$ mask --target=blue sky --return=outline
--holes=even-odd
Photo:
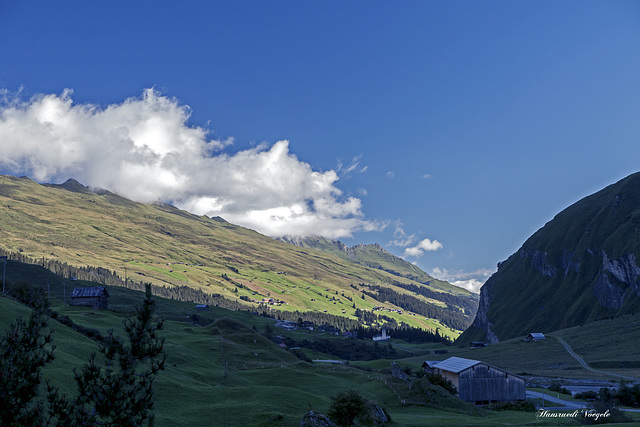
[[[468,287],[477,286],[529,236],[566,206],[640,169],[640,3],[632,1],[324,2],[265,1],[121,2],[22,2],[10,0],[0,3],[0,146],[4,151],[0,171],[58,183],[72,176],[85,184],[109,188],[141,201],[166,200],[198,213],[216,214],[268,234],[324,234],[349,244],[377,243],[434,275]]]

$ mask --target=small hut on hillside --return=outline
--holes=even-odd
[[[457,389],[459,397],[463,400],[477,404],[487,404],[495,402],[524,400],[526,395],[524,378],[480,361],[455,357],[451,357],[432,366],[433,370],[452,382]]]
[[[74,288],[71,297],[71,306],[85,306],[100,309],[108,309],[108,301],[109,293],[105,287],[88,287],[84,288]]]
[[[525,341],[530,342],[532,342],[546,339],[546,338],[543,333],[530,333],[525,339]]]

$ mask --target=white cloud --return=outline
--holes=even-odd
[[[403,228],[403,224],[400,220],[396,221],[396,226],[393,235],[395,240],[390,241],[387,245],[393,246],[406,247],[410,245],[414,242],[415,238],[415,234],[407,235]]]
[[[445,280],[456,286],[464,288],[472,292],[477,293],[479,292],[481,287],[486,281],[486,280],[496,271],[484,268],[469,272],[459,271],[449,271],[449,270],[436,267],[429,272],[430,275],[439,279]]]
[[[351,162],[348,166],[344,166],[341,161],[338,162],[337,171],[341,176],[346,176],[360,167],[360,161],[362,157],[362,154],[353,158]],[[359,173],[364,173],[368,168],[368,166],[365,166],[360,169]]]
[[[351,197],[344,199],[336,183],[339,179],[337,171],[318,172],[289,152],[289,141],[279,141],[271,145],[263,144],[231,155],[224,153],[224,148],[233,143],[231,139],[220,141],[209,138],[207,129],[186,124],[190,114],[189,107],[148,88],[139,98],[130,98],[121,103],[102,108],[91,104],[74,104],[69,89],[60,95],[38,95],[25,102],[4,92],[0,101],[0,165],[5,171],[18,175],[26,174],[38,181],[62,182],[71,176],[90,186],[104,188],[140,202],[168,201],[193,213],[224,217],[228,221],[251,228],[271,236],[316,234],[332,238],[348,237],[358,230],[370,231],[380,229],[381,225],[363,218],[361,199]],[[347,169],[348,173],[357,168],[360,157],[355,157]]]
[[[403,256],[419,257],[423,255],[425,251],[435,251],[442,248],[443,246],[439,241],[435,240],[431,240],[427,238],[428,239],[424,239],[414,247],[406,248]]]

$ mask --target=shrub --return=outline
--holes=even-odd
[[[336,395],[331,397],[332,402],[329,409],[328,414],[329,418],[337,424],[341,426],[351,426],[356,418],[364,416],[366,412],[366,401],[358,391],[351,389],[346,391],[341,392]]]
[[[547,388],[551,391],[552,391],[564,394],[572,395],[571,391],[563,387],[561,383],[557,381],[553,381],[549,387]]]
[[[535,403],[527,400],[522,401],[508,402],[499,402],[491,404],[486,408],[493,411],[516,411],[531,412],[535,412],[536,408]]]
[[[443,377],[442,375],[434,373],[425,373],[424,376],[431,384],[439,386],[450,392],[452,395],[456,395],[458,391],[451,381]]]

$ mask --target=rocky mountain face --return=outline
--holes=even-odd
[[[481,288],[479,308],[472,326],[458,339],[461,344],[479,340],[494,342],[536,332],[547,332],[606,318],[637,312],[640,308],[640,268],[636,259],[640,256],[640,173],[636,173],[568,207],[529,238],[517,252],[498,265],[498,270]]]

